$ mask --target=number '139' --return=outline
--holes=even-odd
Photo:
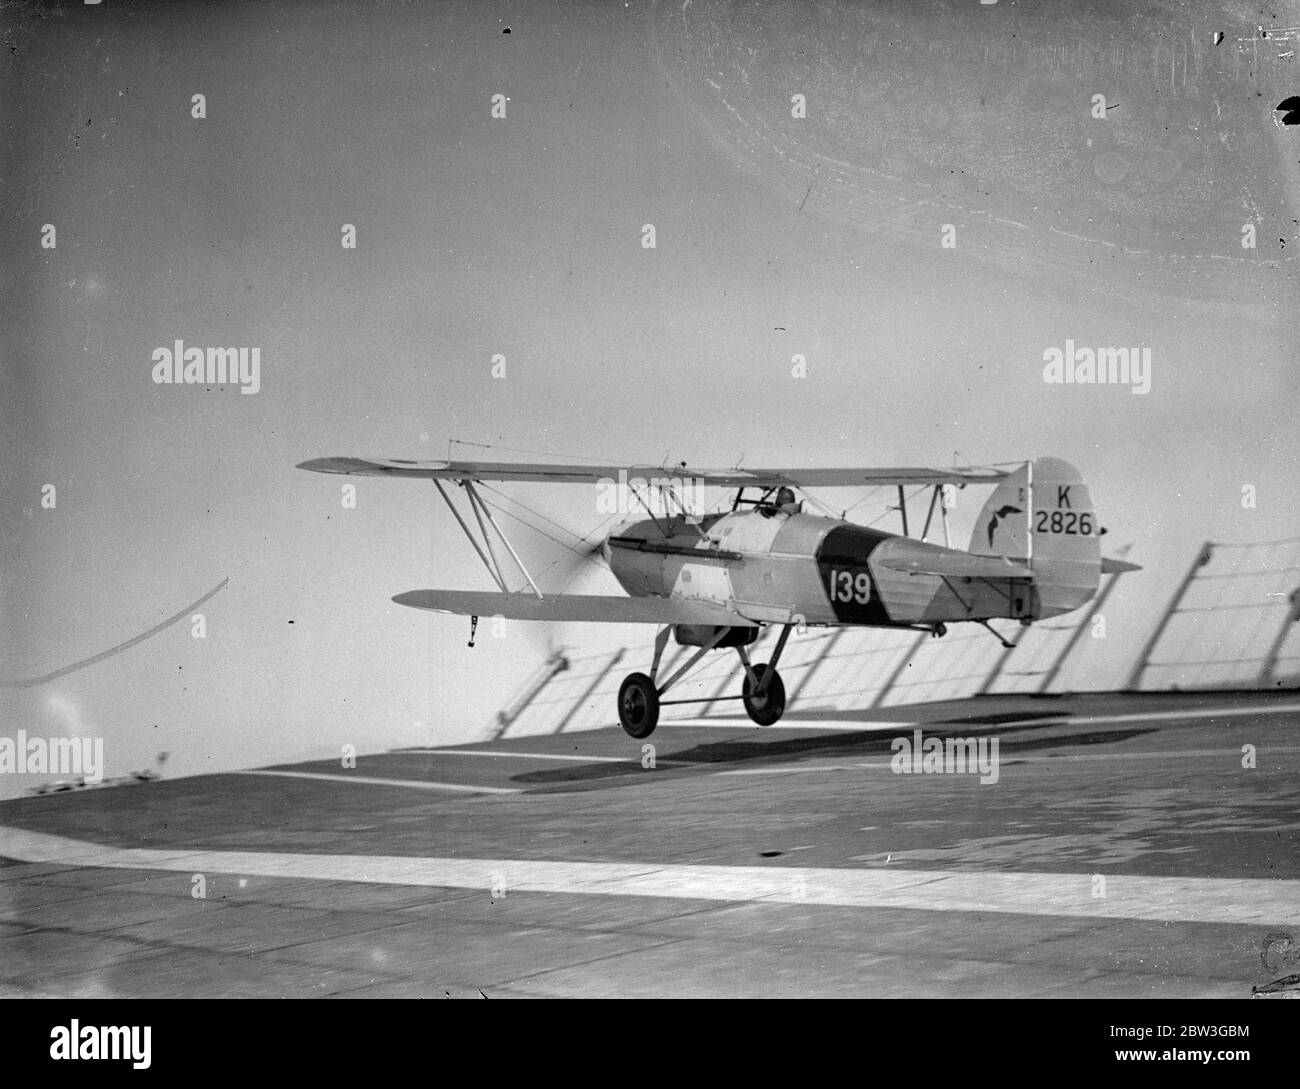
[[[866,605],[870,599],[870,577],[866,571],[855,572],[844,570],[830,569],[830,599],[835,602],[853,602]]]

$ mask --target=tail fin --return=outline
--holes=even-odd
[[[1099,525],[1088,489],[1077,469],[1059,458],[1039,458],[1020,467],[997,486],[977,520],[969,551],[981,555],[994,555],[1027,562],[1033,572],[1034,616],[1039,618],[1057,615],[1073,610],[1090,600],[1097,591],[1101,572]]]
[[[968,550],[971,554],[1004,557],[1013,560],[1028,560],[1031,546],[1029,541],[1030,509],[1030,464],[1026,463],[998,484],[984,506],[977,520]]]

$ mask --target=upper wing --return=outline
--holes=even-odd
[[[391,599],[401,605],[441,612],[488,617],[502,616],[508,619],[621,623],[725,625],[757,627],[755,623],[721,605],[703,600],[657,597],[623,597],[595,595],[546,595],[540,598],[532,594],[425,589],[409,591],[395,596]]]
[[[831,487],[892,485],[993,484],[1009,475],[997,469],[859,468],[696,469],[683,466],[597,466],[572,464],[467,462],[459,461],[418,461],[348,457],[326,457],[302,462],[297,467],[321,473],[481,481],[523,481],[541,483],[610,483],[624,479],[693,481],[703,486],[738,487],[752,486]]]

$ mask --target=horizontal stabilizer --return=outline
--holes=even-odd
[[[548,463],[502,463],[325,457],[302,462],[296,467],[320,473],[454,480],[600,484],[621,479],[653,481],[662,479],[689,480],[703,486],[734,487],[849,487],[897,485],[995,484],[1007,476],[1007,472],[989,468],[944,469],[928,468],[839,468],[697,469],[682,465],[668,466],[591,465]]]
[[[1109,557],[1102,557],[1101,562],[1101,574],[1116,574],[1143,570],[1140,565]]]
[[[999,557],[927,550],[917,553],[899,551],[898,553],[881,557],[878,562],[889,569],[913,575],[989,579],[1032,579],[1032,570],[1024,563]]]
[[[605,595],[546,595],[540,598],[533,594],[424,589],[405,592],[392,597],[396,603],[410,607],[454,614],[538,621],[560,621],[613,623],[676,624],[755,627],[759,626],[720,604],[704,600],[661,597],[620,597]]]

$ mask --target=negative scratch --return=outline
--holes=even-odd
[[[0,689],[21,689],[33,687],[87,667],[123,652],[156,635],[185,617],[227,586],[229,582],[228,576],[216,586],[190,605],[146,631],[93,656],[70,664],[38,677],[15,680],[0,680]]]

